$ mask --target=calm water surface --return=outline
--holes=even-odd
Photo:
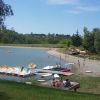
[[[56,56],[51,56],[47,53],[47,49],[33,48],[18,48],[4,47],[0,47],[0,65],[5,65],[14,66],[23,67],[21,66],[28,67],[26,66],[30,63],[34,63],[36,64],[38,68],[42,68],[48,65],[56,65],[56,63],[62,63],[60,64],[65,65],[65,62],[64,61],[60,59],[60,55],[59,54],[59,58],[55,57]],[[0,74],[0,79],[11,80],[15,81],[22,82],[33,80],[41,79],[41,76],[35,75],[36,76],[31,76],[31,78],[29,77],[25,78],[21,78],[13,76],[1,75]]]
[[[65,62],[59,58],[52,56],[51,56],[47,53],[47,49],[33,48],[18,48],[4,47],[0,47],[0,65],[4,65],[15,66],[26,66],[30,63],[34,63],[37,64],[38,68],[40,68],[44,67],[48,65],[55,65],[56,63],[60,63],[64,65]]]

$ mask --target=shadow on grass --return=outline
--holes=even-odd
[[[0,92],[0,100],[10,100],[10,97],[4,92]]]

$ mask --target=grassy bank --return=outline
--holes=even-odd
[[[84,93],[80,93],[76,92],[76,93],[71,91],[67,91],[56,89],[46,88],[34,85],[28,85],[21,83],[12,82],[0,80],[0,100],[98,100],[100,99],[100,95],[92,94]]]
[[[70,76],[69,78],[71,81],[75,81],[79,83],[80,83],[81,87],[81,89],[80,87],[78,91],[81,92],[86,92],[91,93],[100,94],[100,77],[93,77],[81,75],[72,75],[74,76]]]
[[[40,47],[53,48],[63,48],[67,46],[64,44],[0,44],[0,46],[12,46],[25,47]]]

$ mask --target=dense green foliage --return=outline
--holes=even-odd
[[[4,29],[5,28],[4,21],[7,15],[8,16],[13,15],[13,12],[10,5],[6,4],[5,4],[3,0],[0,0],[0,30]]]
[[[0,32],[0,43],[3,44],[62,44],[62,46],[65,45],[69,47],[71,46],[69,45],[80,46],[82,43],[82,37],[78,34],[74,34],[73,36],[61,34],[49,34],[51,33],[45,34],[38,34],[34,33],[28,34],[21,34],[13,30],[9,30],[5,29],[7,30],[2,30],[2,32]]]
[[[58,45],[54,47],[68,47],[72,46],[76,47],[80,47],[84,46],[82,47],[89,52],[94,53],[100,53],[100,30],[99,28],[95,28],[91,31],[87,31],[89,30],[85,27],[83,31],[84,31],[84,36],[79,35],[79,33],[77,32],[71,36],[72,35],[58,34],[53,34],[55,33],[51,34],[52,33],[45,34],[41,33],[43,34],[30,33],[32,34],[21,34],[13,30],[9,30],[5,29],[0,32],[0,44],[41,44],[45,46],[46,47],[48,47],[46,46],[50,44],[54,44]],[[58,46],[59,45],[61,46]]]
[[[57,44],[62,43],[60,44],[65,44],[67,43],[63,41],[67,41],[67,39],[70,39],[70,35],[58,34],[50,34],[50,33],[46,35],[47,34],[38,34],[34,33],[28,34],[20,34],[16,32],[13,30],[2,30],[4,31],[0,32],[0,43],[11,44]]]
[[[100,29],[96,28],[95,28],[93,32],[94,34],[94,47],[96,51],[96,52],[100,53]]]
[[[83,45],[86,50],[93,53],[100,53],[100,29],[98,28],[94,28],[93,31],[88,31],[88,30],[85,26],[84,30],[84,34]]]
[[[84,29],[84,44],[83,45],[85,49],[91,52],[95,52],[94,45],[94,34],[88,31],[86,27]]]
[[[21,83],[17,83],[13,82],[5,81],[0,80],[0,100],[99,100],[100,98],[100,96],[98,95],[85,93],[73,92],[64,90],[56,89],[42,87],[34,85],[28,85]]]
[[[82,45],[82,37],[77,33],[78,34],[73,34],[72,37],[72,45],[77,47],[81,45]]]

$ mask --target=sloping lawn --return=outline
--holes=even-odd
[[[0,100],[100,100],[100,95],[93,94],[81,93],[76,92],[76,93],[71,91],[67,91],[58,89],[54,89],[42,87],[34,85],[27,85],[23,83],[19,83],[7,81],[0,80]]]
[[[81,92],[87,92],[96,94],[100,94],[100,77],[96,77],[84,76],[85,75],[81,76],[83,75],[79,76],[77,75],[73,75],[68,78],[72,81],[75,81],[79,83],[80,83],[81,87],[81,89],[80,87],[78,91]]]

